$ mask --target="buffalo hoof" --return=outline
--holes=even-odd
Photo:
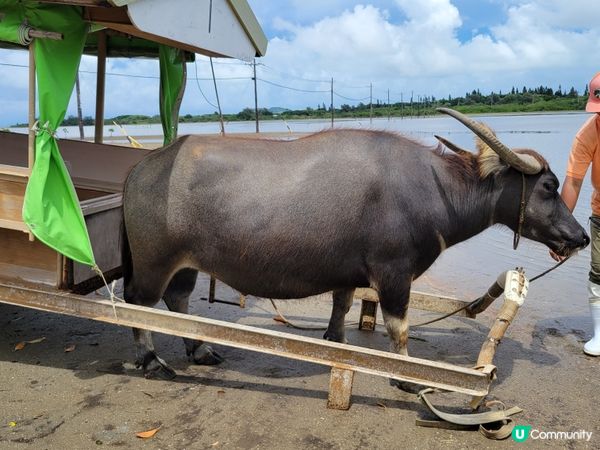
[[[225,359],[215,351],[209,346],[205,345],[201,345],[194,350],[193,354],[189,354],[189,360],[193,362],[198,365],[216,365],[222,363]]]
[[[153,352],[149,352],[144,356],[144,360],[142,364],[143,367],[144,377],[148,379],[155,379],[170,380],[176,377],[176,373],[173,369],[168,366],[166,362],[159,357]]]
[[[419,384],[411,383],[393,379],[389,380],[391,386],[395,387],[405,392],[412,394],[418,394],[419,392],[428,387]]]
[[[344,335],[342,333],[341,335],[337,333],[327,330],[323,336],[325,340],[347,344],[348,342]]]

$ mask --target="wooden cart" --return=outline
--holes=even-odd
[[[349,408],[353,374],[357,371],[463,393],[480,399],[488,393],[494,370],[490,360],[478,369],[469,368],[336,343],[164,311],[119,303],[83,296],[102,285],[101,281],[88,267],[73,261],[32,238],[21,217],[24,193],[33,162],[33,132],[28,135],[0,132],[0,302],[191,338],[332,366],[329,400],[329,407]],[[152,47],[147,45],[134,46],[140,39],[206,55],[250,58],[263,55],[266,49],[266,39],[245,0],[136,0],[63,0],[52,0],[44,3],[61,4],[80,7],[85,21],[103,28],[86,51],[98,55],[98,63],[95,142],[60,140],[60,150],[72,177],[89,232],[97,263],[109,280],[120,278],[120,232],[123,183],[130,168],[150,151],[102,144],[105,59],[107,55],[153,56]],[[420,293],[412,293],[411,307],[444,313],[465,305],[463,301]],[[360,328],[374,330],[377,294],[370,290],[359,290],[356,295],[364,301]],[[35,60],[30,56],[30,127],[35,122]],[[182,16],[194,19],[198,25],[194,30],[177,25]],[[51,30],[35,30],[40,39],[51,38]],[[110,45],[120,40],[129,44],[127,49]],[[465,310],[460,315],[470,315]]]

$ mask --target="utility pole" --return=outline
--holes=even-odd
[[[254,88],[255,110],[256,134],[257,133],[259,133],[259,114],[258,110],[257,91],[257,87],[256,66],[256,62],[254,57],[253,62],[253,74]]]
[[[331,126],[333,129],[334,123],[334,98],[333,100],[334,93],[333,88],[334,84],[334,80],[332,76],[331,81],[331,107]]]
[[[400,94],[401,98],[401,118],[405,117],[404,116],[404,108],[403,97],[403,93]]]
[[[387,91],[387,95],[388,113],[388,121],[391,120],[391,112],[390,95],[390,91],[388,87]]]
[[[84,140],[84,135],[83,120],[81,103],[80,84],[79,75],[77,72],[76,79],[76,99],[77,105],[78,123],[79,131],[81,140]]]
[[[373,106],[372,89],[372,83],[370,83],[370,123],[372,126]]]

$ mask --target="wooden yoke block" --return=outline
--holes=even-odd
[[[329,390],[327,406],[329,409],[348,410],[351,403],[351,398],[353,381],[354,371],[333,366],[331,372]]]

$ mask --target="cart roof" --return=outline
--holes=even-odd
[[[164,44],[191,52],[212,56],[233,57],[248,60],[256,56],[262,56],[266,53],[267,40],[258,22],[246,0],[108,0],[64,0],[20,1],[0,0],[0,17],[3,7],[14,7],[19,4],[32,8],[38,5],[42,7],[46,4],[61,4],[81,7],[83,20],[92,24],[93,28],[107,28],[107,51],[109,57],[156,57],[158,53],[158,44]],[[97,33],[89,33],[84,50],[85,54],[97,54]],[[0,40],[0,48],[20,48],[17,43]]]

